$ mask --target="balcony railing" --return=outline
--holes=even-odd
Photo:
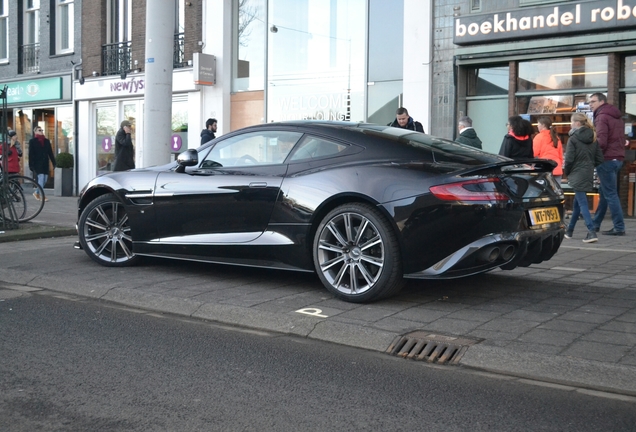
[[[41,44],[37,43],[22,45],[19,52],[20,56],[19,63],[21,66],[21,73],[38,73],[40,69],[39,67],[40,51],[40,45]]]
[[[116,75],[130,72],[132,68],[131,42],[121,42],[102,45],[102,52],[103,68],[102,75]]]
[[[174,35],[173,61],[173,68],[182,68],[187,66],[187,62],[185,60],[185,46],[184,33],[178,33]]]

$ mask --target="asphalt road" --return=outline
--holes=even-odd
[[[102,302],[72,297],[60,298],[49,292],[32,293],[5,292],[0,307],[0,431],[144,431],[148,430],[209,431],[363,430],[524,431],[531,430],[562,431],[636,431],[636,404],[633,399],[503,377],[490,376],[451,366],[431,366],[378,353],[313,340],[220,326],[205,322],[129,309]]]

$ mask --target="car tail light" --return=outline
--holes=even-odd
[[[510,198],[504,193],[498,191],[497,186],[501,181],[497,178],[488,178],[484,179],[470,180],[460,182],[434,186],[430,188],[431,193],[436,197],[442,200],[447,201],[508,201]]]

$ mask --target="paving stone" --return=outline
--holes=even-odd
[[[552,320],[544,323],[537,327],[537,328],[549,330],[563,331],[565,332],[582,334],[590,331],[600,325],[596,323],[588,323],[577,321],[563,320],[565,319],[556,318]]]
[[[577,341],[561,352],[561,355],[574,357],[602,362],[619,362],[629,350],[629,348],[624,346],[599,343],[600,342],[582,341]]]
[[[502,315],[502,312],[494,312],[470,308],[451,313],[445,318],[464,320],[475,321],[483,323],[491,320]]]
[[[630,333],[636,335],[636,325],[633,323],[622,321],[615,320],[608,323],[604,324],[597,329],[601,330],[627,333]]]
[[[346,318],[362,320],[368,322],[375,322],[382,319],[395,314],[395,312],[390,310],[384,309],[380,307],[364,305],[354,309],[344,312],[338,316],[342,318]]]
[[[575,311],[577,312],[567,312],[560,317],[567,320],[587,322],[594,323],[604,323],[610,321],[615,318],[615,316],[607,315],[596,314],[587,312]]]
[[[545,344],[565,347],[581,337],[581,333],[572,333],[561,331],[540,328],[536,328],[520,336],[516,341],[519,342],[538,345]]]
[[[523,309],[513,311],[503,316],[504,318],[525,320],[528,321],[543,322],[548,321],[555,318],[559,314],[548,312],[540,312],[528,310]]]
[[[588,333],[581,336],[581,340],[598,342],[617,345],[623,345],[632,347],[636,347],[636,333],[628,333],[595,329]]]
[[[556,355],[560,353],[564,349],[560,346],[552,345],[547,345],[540,343],[535,343],[533,344],[524,342],[512,341],[506,345],[507,348],[512,349],[516,351],[527,352],[531,352],[539,354],[552,355]]]
[[[459,335],[464,335],[476,329],[480,324],[479,322],[445,318],[441,318],[425,325],[425,329],[427,330],[439,332],[446,334]]]
[[[479,327],[480,329],[491,330],[505,329],[509,332],[525,332],[541,324],[538,322],[515,319],[501,318],[501,317],[492,320],[486,323]]]
[[[480,328],[478,328],[466,334],[466,336],[483,339],[487,341],[497,340],[502,341],[511,341],[516,339],[523,333],[521,332],[514,333],[505,331],[487,330]]]
[[[392,316],[380,320],[373,323],[373,327],[381,329],[387,331],[394,332],[400,334],[405,334],[417,330],[422,329],[423,324],[419,322],[410,321],[396,318]]]
[[[413,307],[413,308],[403,311],[397,313],[392,317],[399,319],[418,322],[426,323],[431,322],[449,314],[451,311],[442,311],[428,308],[420,307]]]

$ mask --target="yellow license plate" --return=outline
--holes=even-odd
[[[531,225],[537,225],[556,222],[560,222],[560,215],[558,209],[555,207],[551,207],[547,208],[542,208],[529,210]]]

